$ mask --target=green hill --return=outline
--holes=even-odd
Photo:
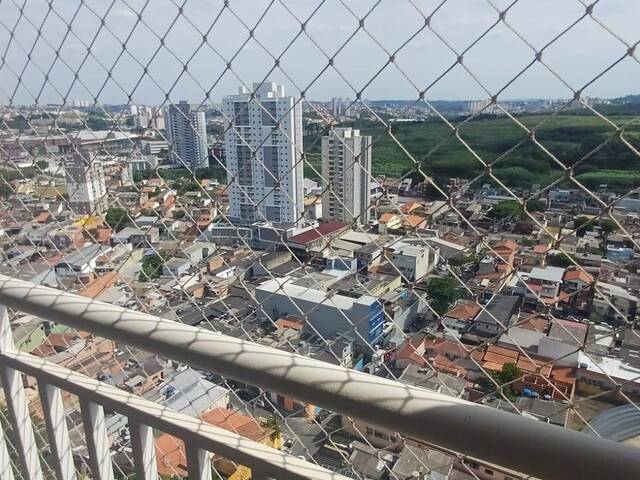
[[[398,177],[416,170],[416,161],[424,172],[441,181],[451,177],[475,178],[484,172],[483,161],[491,165],[493,174],[508,186],[523,187],[536,183],[544,186],[561,177],[565,167],[575,165],[575,173],[592,188],[602,183],[607,183],[621,191],[640,186],[640,158],[617,136],[615,127],[592,115],[578,114],[562,114],[550,118],[546,115],[528,115],[516,117],[516,121],[529,128],[536,127],[535,141],[529,138],[526,131],[513,120],[505,117],[476,119],[467,122],[450,120],[452,127],[440,119],[418,122],[392,124],[392,136],[382,124],[371,122],[356,122],[350,125],[373,137],[373,174]],[[607,118],[618,127],[625,125],[624,138],[640,151],[640,122],[634,120],[634,116],[616,115]],[[305,139],[305,149],[309,163],[320,171],[320,146],[319,135],[308,135]],[[309,164],[305,172],[308,176],[317,177]],[[609,142],[600,148],[596,148],[608,138]],[[485,178],[477,181],[484,183],[489,180]]]

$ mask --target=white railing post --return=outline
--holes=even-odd
[[[189,480],[212,480],[212,475],[211,456],[209,452],[191,444],[191,442],[185,442]]]
[[[39,457],[39,453],[35,438],[33,427],[29,413],[28,402],[22,381],[22,376],[20,372],[6,366],[1,366],[1,377],[13,432],[19,459],[22,469],[23,475],[30,480],[42,480],[42,472]],[[14,350],[13,338],[6,306],[0,304],[0,353],[10,352]]]
[[[51,453],[54,459],[54,466],[58,480],[76,480],[76,475],[75,468],[66,420],[66,413],[64,407],[60,389],[50,384],[39,382],[38,387],[44,416],[45,420]]]
[[[129,428],[130,432],[134,457],[134,465],[136,476],[136,480],[157,480],[158,476],[155,447],[153,433],[153,429],[149,426],[140,423],[129,418]]]
[[[104,411],[102,406],[84,399],[80,398],[80,402],[85,435],[89,454],[90,466],[94,480],[113,480],[113,470],[110,452],[110,447],[107,435]]]
[[[2,422],[0,422],[0,479],[14,480],[13,469],[12,471],[11,460],[7,446],[7,440],[6,440],[2,425]]]

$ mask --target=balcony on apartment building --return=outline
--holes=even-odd
[[[79,296],[0,275],[0,366],[12,433],[12,445],[0,431],[0,479],[14,479],[14,469],[26,479],[45,479],[27,401],[37,389],[41,402],[55,477],[64,480],[77,478],[62,399],[71,394],[79,399],[89,467],[93,479],[114,479],[111,448],[107,439],[105,412],[116,412],[128,419],[136,479],[156,479],[159,473],[154,438],[161,432],[175,437],[184,443],[186,461],[183,469],[190,479],[212,479],[212,458],[224,458],[251,469],[252,478],[335,479],[345,478],[339,473],[219,427],[49,361],[15,349],[8,310],[23,312],[122,344],[126,344],[194,368],[207,371],[342,414],[368,430],[394,432],[405,442],[439,450],[465,462],[479,478],[487,478],[488,472],[503,471],[502,478],[635,478],[640,470],[640,454],[632,447],[531,419],[343,367]],[[23,375],[36,379],[26,385]],[[474,470],[480,465],[488,466],[482,471]]]

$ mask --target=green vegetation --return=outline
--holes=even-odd
[[[42,171],[48,168],[50,163],[44,160],[40,160],[36,162],[35,163],[35,164],[39,171]]]
[[[162,267],[164,263],[164,259],[160,255],[154,254],[155,255],[146,256],[142,263],[142,270],[140,273],[140,281],[148,281],[160,277],[162,271]]]
[[[515,400],[516,396],[516,392],[513,383],[522,376],[522,372],[516,364],[512,363],[505,363],[499,372],[490,372],[491,378],[485,377],[481,378],[479,382],[485,391],[492,392],[496,392],[500,391],[503,395],[512,400]],[[496,387],[496,382],[499,387]]]
[[[547,264],[550,266],[558,267],[562,268],[566,268],[574,264],[567,255],[563,253],[552,255],[547,256]]]
[[[491,216],[495,218],[500,219],[511,217],[519,217],[523,211],[522,207],[519,202],[515,201],[507,200],[509,201],[502,201],[494,205],[490,213]]]
[[[105,221],[113,231],[118,231],[125,227],[131,223],[130,219],[126,210],[122,208],[116,207],[109,208],[105,217]]]
[[[434,311],[439,315],[443,315],[448,311],[455,301],[460,298],[459,285],[457,280],[451,276],[446,277],[436,277],[429,279],[426,290],[429,300],[429,304]]]
[[[600,185],[605,184],[610,188],[618,192],[626,192],[636,187],[640,186],[640,170],[600,170],[578,174],[576,178],[588,188],[593,189],[597,189]],[[637,169],[640,167],[640,163],[636,158],[636,161],[631,162],[629,166]]]
[[[407,150],[406,154],[380,122],[360,121],[348,124],[373,137],[373,174],[397,177],[415,170],[413,159],[419,162],[422,170],[443,184],[449,177],[473,178],[483,173],[484,167],[469,150],[473,149],[486,163],[492,163],[492,173],[509,187],[528,187],[534,184],[547,185],[564,175],[563,168],[528,137],[526,132],[509,118],[488,117],[457,124],[459,137],[467,144],[468,148],[453,134],[451,128],[438,119],[392,125],[393,136]],[[522,115],[517,120],[529,128],[537,126],[535,139],[565,166],[573,165],[607,139],[607,144],[593,153],[576,167],[577,178],[591,189],[603,183],[618,191],[626,191],[640,184],[640,159],[616,137],[614,129],[593,115],[563,114],[547,119],[548,115]],[[321,168],[319,137],[323,132],[309,133],[305,138],[306,165],[304,174],[317,178],[310,167]],[[640,149],[640,124],[632,123],[625,128],[625,138],[636,147]],[[628,122],[633,116],[612,115],[608,118],[618,125]],[[491,179],[484,177],[477,183],[492,183]],[[413,176],[421,180],[419,174]]]
[[[618,230],[618,226],[614,220],[610,219],[601,219],[599,223],[600,233],[603,239],[606,239],[610,235]]]
[[[588,217],[580,216],[575,218],[573,222],[574,224],[574,228],[576,231],[576,236],[582,237],[589,231],[593,229],[593,225]]]
[[[88,129],[95,130],[109,130],[114,127],[114,122],[103,113],[93,112],[86,117],[85,122]]]
[[[162,169],[154,170],[150,170],[142,172],[136,172],[134,175],[134,181],[138,182],[144,179],[156,178],[159,177],[166,181],[179,180],[183,181],[186,180],[216,179],[220,181],[226,182],[226,171],[221,167],[210,167],[206,168],[197,169],[193,172],[186,168]]]

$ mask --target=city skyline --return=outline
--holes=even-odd
[[[162,104],[168,92],[172,103],[185,97],[201,104],[208,90],[212,102],[234,89],[240,79],[268,79],[285,85],[293,97],[305,90],[307,98],[353,97],[364,85],[363,98],[413,99],[456,61],[456,53],[464,50],[496,21],[498,14],[488,4],[466,1],[448,2],[431,17],[431,30],[424,28],[424,16],[436,6],[436,1],[417,6],[420,12],[410,4],[382,2],[367,15],[374,2],[360,1],[351,5],[352,12],[339,5],[341,15],[332,15],[329,8],[321,8],[308,20],[307,35],[299,36],[282,56],[279,67],[274,69],[272,55],[278,55],[300,32],[300,23],[291,14],[303,19],[311,15],[315,3],[292,1],[270,7],[236,4],[233,11],[251,26],[265,13],[254,32],[254,39],[243,45],[249,33],[225,8],[224,17],[207,36],[215,47],[202,46],[202,34],[185,23],[169,28],[179,9],[173,5],[153,4],[142,12],[143,27],[135,26],[138,5],[119,5],[108,11],[104,6],[81,7],[74,17],[74,5],[56,5],[56,14],[47,19],[47,35],[36,40],[25,19],[37,24],[44,20],[46,1],[26,4],[22,23],[13,7],[0,5],[6,28],[0,34],[4,42],[15,29],[14,40],[0,66],[0,79],[5,87],[0,93],[0,104],[58,103],[68,92],[57,85],[70,85],[67,98],[94,98],[99,91],[98,103],[125,104],[131,92],[133,103]],[[552,72],[578,90],[624,55],[628,47],[613,38],[601,25],[587,17],[545,50],[542,58],[550,70],[536,63],[509,84],[532,60],[535,52],[501,23],[464,54],[466,71],[459,64],[426,91],[429,99],[482,99],[489,96],[483,87],[493,93],[508,85],[501,98],[569,98],[573,94]],[[584,5],[544,2],[519,2],[507,11],[506,21],[538,50],[584,14]],[[634,91],[639,63],[628,56],[583,91],[589,97],[618,97]],[[633,20],[640,11],[640,4],[619,7],[620,2],[609,2],[595,7],[594,16],[632,46],[637,41]],[[214,5],[192,2],[185,5],[182,13],[202,32],[206,32],[221,1]],[[334,59],[334,68],[326,68],[328,55],[333,55],[358,27],[357,19],[366,16],[367,33],[360,29]],[[390,53],[408,41],[394,57],[398,69],[386,64],[389,56],[373,40],[377,40]],[[100,20],[103,16],[110,20],[111,32],[100,31]],[[162,34],[166,34],[165,46],[154,55]],[[30,60],[25,59],[23,52],[35,46]],[[154,42],[141,40],[152,29]],[[64,38],[71,17],[73,34]],[[126,37],[126,54],[119,56]],[[448,48],[436,35],[437,32],[453,49]],[[91,54],[85,60],[88,44],[92,44]],[[325,51],[326,55],[313,45],[311,38]],[[24,71],[19,83],[14,73]],[[340,76],[341,72],[350,80],[348,85]],[[469,75],[481,72],[476,81]],[[484,68],[496,57],[491,69]],[[182,69],[189,58],[188,72]],[[496,5],[506,9],[506,1]],[[230,72],[226,63],[232,58]],[[399,69],[414,83],[413,87]]]

